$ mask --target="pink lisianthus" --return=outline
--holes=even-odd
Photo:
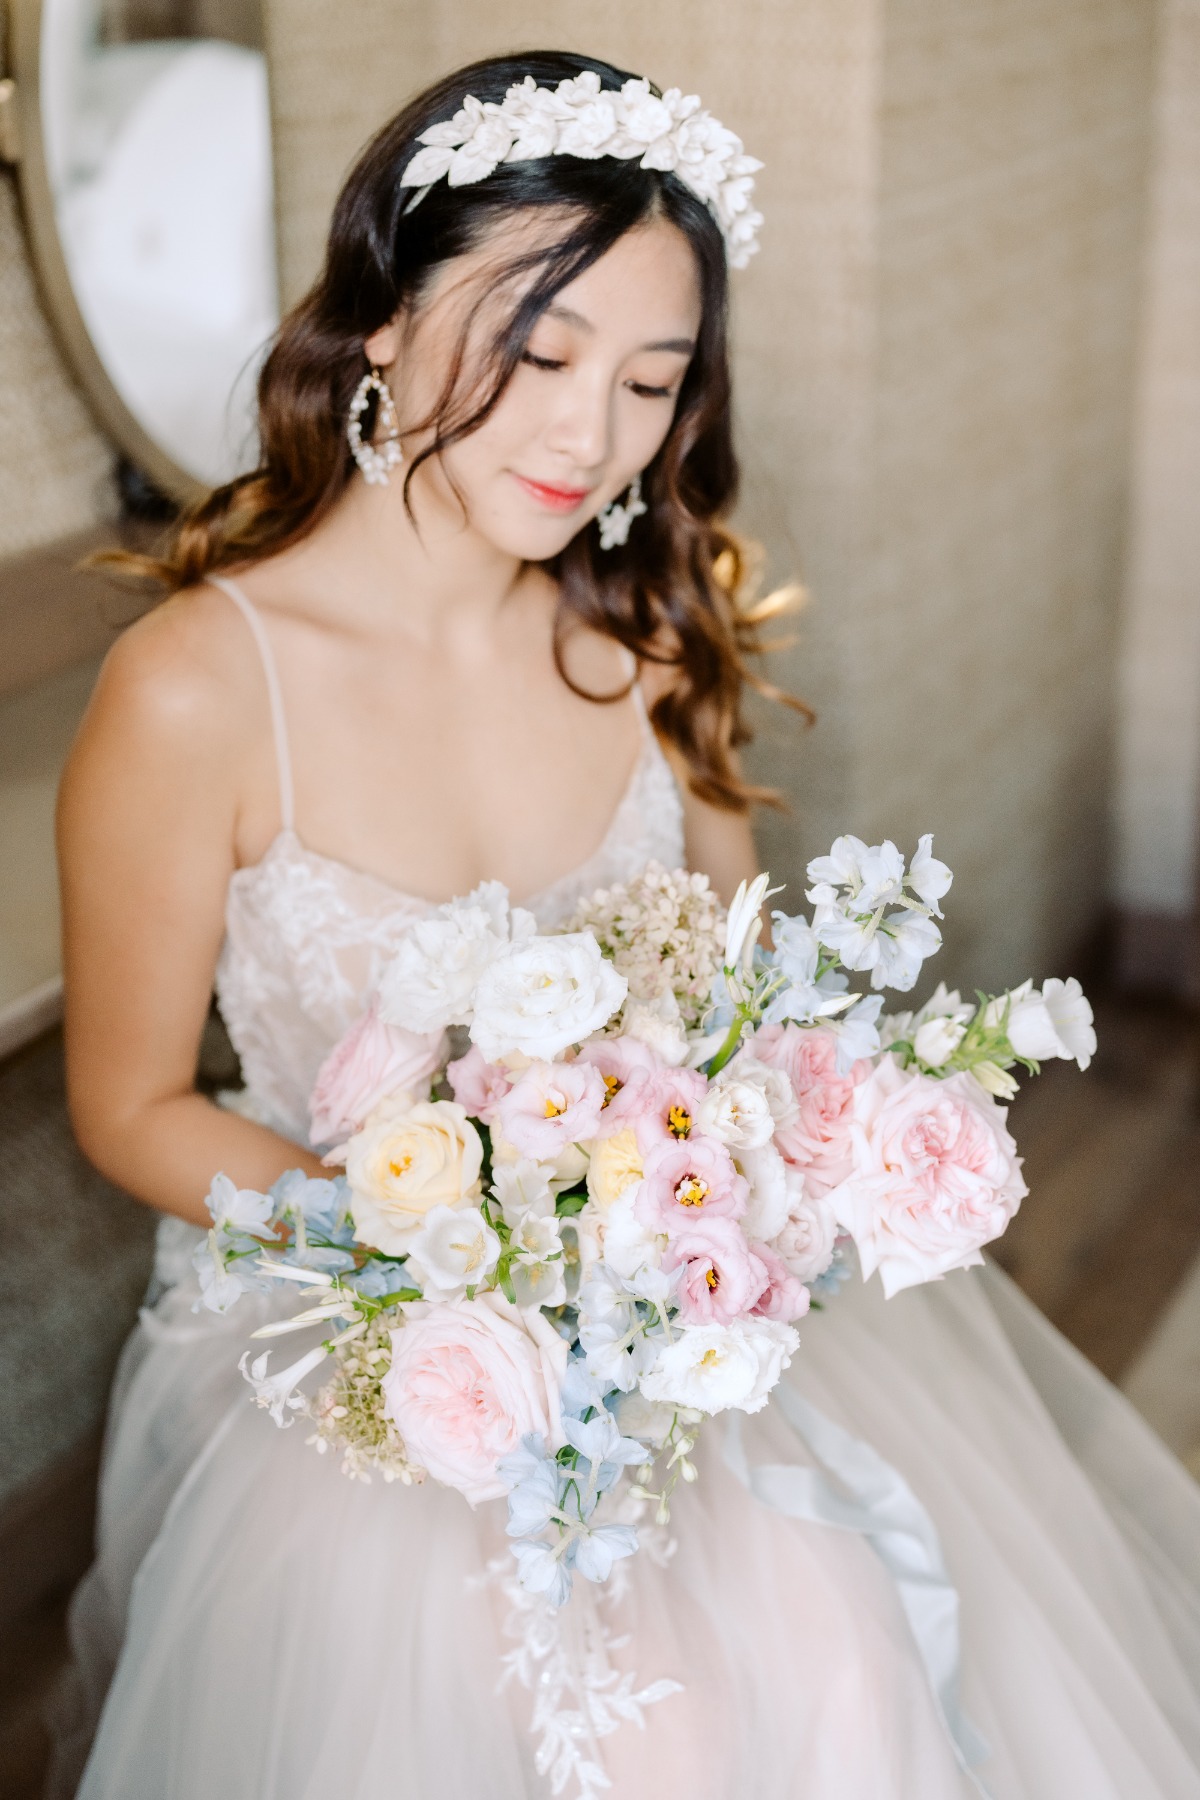
[[[652,1231],[676,1236],[702,1219],[718,1216],[736,1220],[746,1211],[750,1191],[745,1178],[738,1173],[728,1150],[716,1140],[693,1138],[681,1141],[670,1139],[658,1142],[645,1158],[643,1179],[638,1189],[634,1212],[640,1223]]]
[[[802,1028],[790,1022],[762,1027],[752,1038],[752,1054],[759,1061],[784,1072],[790,1081],[798,1106],[796,1118],[776,1128],[773,1143],[789,1163],[804,1170],[809,1194],[825,1193],[848,1175],[851,1169],[851,1135],[855,1090],[869,1073],[870,1066],[865,1060],[855,1064],[848,1075],[839,1074],[834,1034],[819,1028]]]
[[[569,1352],[565,1341],[536,1308],[522,1313],[495,1290],[472,1299],[406,1306],[403,1326],[391,1332],[392,1362],[382,1381],[385,1411],[400,1431],[409,1458],[437,1480],[462,1492],[472,1505],[507,1493],[508,1485],[497,1473],[498,1460],[517,1448],[523,1435],[539,1432],[553,1451],[562,1444],[560,1394]]]
[[[592,1138],[598,1129],[606,1092],[602,1073],[590,1064],[538,1061],[528,1067],[496,1106],[496,1118],[507,1140],[521,1153],[537,1161],[553,1161],[565,1146]]]
[[[464,1056],[448,1064],[446,1073],[456,1100],[470,1116],[490,1126],[497,1107],[512,1085],[510,1076],[503,1067],[488,1062],[476,1045],[471,1045]]]
[[[675,1067],[661,1069],[638,1083],[630,1095],[627,1122],[634,1128],[644,1157],[657,1145],[687,1140],[698,1132],[697,1118],[708,1089],[708,1082],[698,1071]]]
[[[1027,1191],[1014,1141],[1005,1126],[1006,1113],[971,1075],[959,1073],[942,1080],[904,1069],[887,1055],[854,1095],[853,1173],[828,1196],[841,1227],[854,1238],[865,1276],[879,1270],[886,1295],[982,1261],[981,1247],[1002,1234]]]
[[[577,1060],[595,1067],[604,1079],[606,1095],[599,1135],[606,1135],[623,1129],[630,1124],[637,1104],[636,1094],[646,1078],[659,1070],[662,1064],[651,1048],[636,1038],[623,1037],[597,1037],[589,1040],[579,1050]]]
[[[719,1217],[698,1220],[677,1235],[663,1252],[662,1269],[682,1271],[677,1292],[680,1311],[688,1324],[730,1323],[756,1310],[769,1285],[768,1269],[756,1245],[752,1250],[736,1220]]]
[[[373,998],[367,1010],[336,1044],[319,1069],[310,1100],[310,1130],[313,1144],[330,1144],[343,1140],[359,1129],[381,1099],[403,1090],[426,1098],[430,1080],[439,1063],[443,1040],[442,1032],[418,1033],[380,1021],[377,998]]]
[[[753,1308],[755,1315],[774,1319],[789,1323],[805,1315],[809,1311],[810,1299],[809,1290],[792,1273],[779,1255],[772,1248],[753,1242],[750,1246],[751,1255],[763,1266],[766,1276],[766,1286]]]

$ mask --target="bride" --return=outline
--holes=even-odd
[[[690,1800],[1193,1800],[1200,1795],[1200,1502],[1187,1477],[1119,1398],[991,1267],[883,1301],[877,1285],[854,1287],[806,1325],[786,1386],[891,1463],[932,1517],[958,1601],[963,1708],[988,1751],[974,1772],[877,1538],[775,1511],[754,1493],[753,1468],[805,1460],[778,1404],[745,1423],[744,1461],[717,1434],[672,1522],[673,1554],[641,1557],[612,1603],[572,1601],[565,1656],[578,1681],[627,1682],[645,1719],[578,1746],[555,1699],[497,1679],[510,1649],[502,1518],[441,1487],[362,1486],[257,1415],[236,1368],[254,1318],[197,1313],[189,1257],[214,1171],[261,1190],[292,1166],[321,1173],[306,1140],[307,1098],[318,1063],[351,1021],[397,934],[433,904],[493,876],[550,926],[584,894],[658,861],[703,869],[725,896],[756,867],[736,750],[749,625],[734,612],[739,553],[718,522],[735,495],[726,342],[727,268],[745,261],[756,226],[740,144],[703,114],[686,127],[643,86],[621,96],[637,152],[615,137],[605,98],[632,78],[606,65],[551,53],[474,64],[418,98],[367,147],[336,205],[324,274],[282,328],[261,380],[261,468],[213,495],[183,522],[159,571],[176,591],[109,655],[60,799],[71,1109],[82,1147],[110,1177],[161,1211],[157,1291],[126,1351],[115,1392],[101,1498],[98,1560],[74,1604],[74,1718],[63,1723],[56,1791],[70,1793],[94,1729],[83,1800],[529,1800],[559,1790],[535,1757],[541,1736],[586,1793],[687,1795]],[[195,1062],[213,980],[247,1083],[222,1109],[194,1091]],[[529,77],[522,140],[478,109]],[[706,152],[678,167],[640,149],[655,138]],[[928,1628],[953,1640],[953,1590]]]

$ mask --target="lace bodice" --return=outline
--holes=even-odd
[[[246,1086],[244,1109],[297,1141],[307,1142],[307,1103],[316,1072],[331,1047],[353,1021],[405,927],[432,908],[430,902],[400,893],[379,879],[306,848],[294,828],[291,771],[284,708],[273,657],[261,617],[234,582],[217,580],[249,623],[261,654],[269,695],[279,770],[282,829],[259,862],[236,871],[229,882],[223,942],[216,974],[218,1004],[241,1063]],[[652,858],[674,868],[683,862],[682,804],[674,778],[650,726],[640,688],[632,689],[640,720],[641,748],[631,778],[601,844],[586,862],[534,897],[518,898],[546,928],[560,923],[589,891],[635,876]]]

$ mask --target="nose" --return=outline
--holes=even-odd
[[[613,398],[611,382],[599,371],[576,368],[559,383],[555,409],[546,435],[547,446],[557,455],[570,461],[581,474],[597,472],[610,460],[613,448]]]

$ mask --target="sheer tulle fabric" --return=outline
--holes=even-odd
[[[130,1584],[129,1635],[82,1791],[83,1800],[330,1800],[372,1800],[381,1795],[517,1800],[550,1792],[533,1767],[530,1696],[515,1682],[498,1695],[506,1604],[496,1581],[471,1582],[503,1548],[501,1508],[471,1509],[452,1492],[352,1484],[304,1444],[304,1426],[280,1433],[245,1400],[234,1364],[249,1318],[202,1324],[187,1308],[187,1285],[166,1296],[128,1367],[105,1480],[101,1560],[79,1612],[98,1670],[115,1656]],[[809,1400],[868,1440],[905,1475],[933,1514],[962,1600],[965,1702],[993,1749],[983,1774],[996,1800],[1176,1800],[1200,1794],[1200,1512],[1193,1486],[1126,1406],[1070,1352],[995,1270],[884,1300],[876,1287],[852,1291],[807,1324],[792,1378]],[[779,1518],[752,1500],[723,1465],[719,1423],[701,1454],[701,1480],[676,1505],[667,1566],[641,1557],[607,1623],[629,1641],[613,1658],[641,1684],[672,1676],[684,1687],[600,1745],[615,1795],[631,1799],[651,1785],[706,1800],[907,1800],[969,1795],[936,1713],[890,1579],[861,1539]],[[790,1429],[771,1411],[746,1422],[752,1460],[804,1460]],[[1089,1468],[1074,1456],[1028,1377],[1031,1367],[1068,1406],[1067,1429],[1101,1437],[1102,1456]],[[140,1551],[165,1509],[165,1522],[138,1569]],[[584,1610],[604,1604],[581,1586]]]
[[[551,1783],[535,1766],[531,1695],[515,1680],[499,1691],[508,1603],[486,1564],[506,1561],[502,1505],[472,1509],[446,1489],[354,1484],[305,1444],[304,1423],[282,1432],[250,1404],[236,1364],[249,1333],[279,1298],[246,1301],[225,1320],[195,1312],[189,1229],[169,1220],[160,1231],[162,1296],[128,1344],[114,1396],[102,1491],[98,1560],[73,1605],[76,1670],[61,1703],[54,1800],[71,1794],[106,1690],[112,1684],[79,1795],[85,1800],[543,1800]],[[934,1518],[962,1605],[964,1704],[993,1752],[982,1774],[997,1800],[1200,1800],[1200,1493],[1130,1409],[991,1267],[884,1301],[877,1284],[849,1290],[803,1324],[801,1350],[786,1380],[898,1468]],[[890,1577],[864,1539],[782,1518],[753,1499],[724,1464],[720,1420],[702,1444],[699,1482],[678,1497],[666,1563],[641,1554],[612,1604],[581,1582],[569,1612],[574,1655],[614,1633],[613,1665],[640,1686],[671,1677],[683,1687],[598,1745],[617,1800],[653,1793],[721,1800],[959,1800],[975,1791],[957,1767]],[[266,859],[231,884],[221,971],[222,1007],[250,1080],[244,1106],[299,1139],[315,1068],[360,1004],[374,967],[421,904],[310,852],[286,829]],[[533,904],[548,925],[591,888],[683,857],[679,796],[643,719],[643,753],[607,839],[585,868]],[[776,1409],[745,1421],[751,1461],[803,1461],[803,1448]]]

